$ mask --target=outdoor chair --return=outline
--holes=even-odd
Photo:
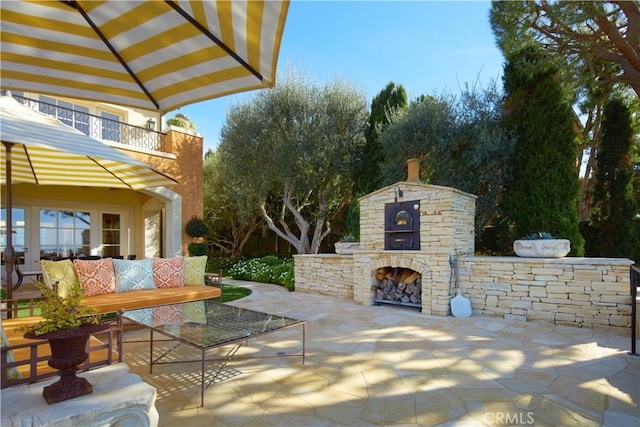
[[[19,279],[16,282],[13,286],[13,289],[17,289],[23,282],[25,277],[31,277],[35,276],[37,282],[38,281],[42,280],[42,274],[40,270],[28,270],[22,271],[19,264],[15,264],[15,270]]]
[[[81,255],[76,258],[76,259],[88,261],[89,260],[100,260],[101,258],[100,256],[94,255]]]

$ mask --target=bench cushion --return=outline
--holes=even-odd
[[[83,298],[87,305],[91,306],[99,313],[111,313],[116,312],[121,308],[126,310],[130,310],[148,307],[207,299],[220,297],[221,291],[219,288],[207,286],[186,286],[177,288],[161,288],[150,290],[137,290],[126,292],[98,295]]]

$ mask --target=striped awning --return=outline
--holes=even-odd
[[[288,0],[238,1],[94,1],[0,1],[0,39],[1,63],[0,88],[96,101],[166,112],[187,104],[244,91],[274,86],[278,54],[289,4]]]
[[[145,163],[90,137],[50,116],[46,116],[23,105],[10,96],[1,96],[0,101],[0,179],[3,184],[7,182],[6,171],[6,144],[11,144],[11,158],[12,162],[11,182],[55,185],[141,189],[176,184],[173,179],[155,170]]]

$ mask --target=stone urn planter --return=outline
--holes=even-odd
[[[48,339],[51,351],[51,357],[47,364],[58,371],[60,379],[56,382],[43,388],[43,396],[49,405],[77,397],[92,393],[93,387],[85,378],[76,376],[77,367],[87,359],[86,344],[90,335],[107,329],[108,325],[99,324],[95,325],[86,325],[75,328],[57,331],[37,336],[33,333],[25,333],[24,337],[28,339]]]
[[[356,251],[360,249],[360,243],[358,242],[338,242],[334,244],[335,248],[336,254],[345,255],[353,254],[355,250]]]
[[[547,239],[525,239],[513,241],[513,249],[517,256],[523,257],[546,258],[561,258],[566,256],[570,251],[570,240],[564,239]]]
[[[36,323],[26,325],[18,329],[25,331],[23,338],[37,340],[48,340],[52,356],[48,360],[48,366],[58,370],[60,380],[43,388],[43,396],[49,405],[88,394],[93,392],[92,386],[85,378],[76,376],[77,367],[87,359],[86,344],[92,334],[108,329],[109,325],[101,324],[94,308],[84,304],[82,289],[77,279],[68,287],[66,296],[61,296],[58,292],[58,281],[51,287],[37,281],[36,286],[44,298],[36,306],[41,310],[42,320]]]

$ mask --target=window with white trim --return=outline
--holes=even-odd
[[[57,118],[61,121],[69,126],[73,127],[82,132],[86,135],[90,135],[89,113],[89,109],[86,107],[55,99],[44,96],[40,96],[39,108],[40,112]]]
[[[87,212],[59,210],[40,209],[40,258],[76,257],[82,254],[87,255],[91,254],[90,238],[91,220],[91,214]]]

